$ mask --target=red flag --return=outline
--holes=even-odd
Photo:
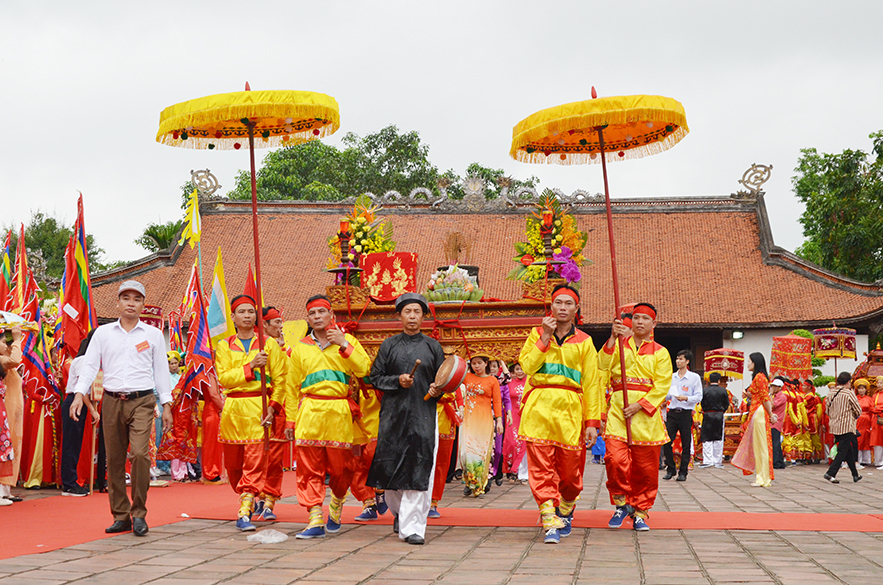
[[[16,259],[12,290],[10,294],[9,311],[17,314],[27,321],[35,321],[38,317],[38,310],[39,300],[37,296],[39,289],[27,264],[27,258],[24,228],[22,224],[16,252]]]
[[[64,280],[62,288],[63,294],[61,301],[59,315],[61,322],[61,331],[64,353],[71,357],[76,356],[81,342],[85,339],[89,332],[98,325],[93,304],[84,219],[82,194],[78,200],[78,215],[74,225],[73,233],[65,253],[65,265]]]
[[[245,284],[243,288],[243,294],[249,296],[257,302],[259,303],[259,298],[257,293],[257,289],[254,275],[252,269],[251,263],[248,263],[248,271],[247,278]]]
[[[0,259],[0,310],[7,310],[10,292],[12,285],[12,273],[11,246],[12,230],[8,230]]]
[[[199,282],[196,266],[194,264],[186,295],[186,303],[190,308],[185,365],[185,370],[173,392],[172,412],[175,421],[172,430],[165,432],[156,458],[165,460],[174,459],[190,462],[196,461],[196,443],[198,427],[198,415],[197,402],[201,396],[208,396],[209,377],[214,375],[214,368],[209,336],[205,302]]]

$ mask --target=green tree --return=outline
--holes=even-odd
[[[184,219],[170,221],[162,224],[151,223],[147,226],[141,236],[134,240],[135,243],[151,252],[155,252],[170,249],[180,236],[180,232],[184,224]]]
[[[437,192],[437,183],[442,176],[450,181],[449,194],[454,198],[462,198],[461,177],[451,169],[442,174],[429,159],[429,146],[422,142],[417,131],[402,132],[393,124],[376,132],[362,137],[350,132],[344,137],[342,149],[315,141],[276,150],[266,156],[256,176],[257,197],[261,200],[293,199],[311,201],[335,201],[369,192],[379,196],[392,189],[406,196],[413,188],[424,187]],[[474,163],[467,168],[466,175],[479,175],[488,181],[487,197],[492,198],[499,195],[498,179],[504,176],[503,169],[493,169]],[[234,188],[226,195],[232,199],[251,199],[250,172],[240,170]],[[510,192],[521,186],[537,187],[538,179],[532,177],[525,181],[513,181]]]
[[[43,274],[34,274],[38,280],[60,280],[64,272],[64,253],[73,232],[73,224],[66,226],[65,221],[38,210],[32,212],[29,220],[25,227],[25,238],[27,248],[32,251],[39,250],[45,263],[45,269],[40,268]],[[87,233],[86,240],[89,256],[90,271],[94,272],[106,269],[101,260],[105,251],[95,244],[94,237]],[[9,225],[3,228],[3,233],[11,229],[13,234],[11,250],[17,249],[19,232],[17,227]]]
[[[797,250],[798,255],[825,268],[860,281],[873,282],[883,277],[883,130],[870,134],[873,145],[873,160],[862,150],[846,150],[839,154],[818,153],[814,148],[800,150],[802,155],[795,170],[798,174],[792,178],[793,191],[806,207],[800,219],[806,240]]]

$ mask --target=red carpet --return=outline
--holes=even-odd
[[[15,527],[15,538],[6,540],[0,551],[0,559],[48,551],[108,537],[103,530],[112,522],[106,494],[96,494],[82,498],[56,496],[31,500],[0,508],[0,531]],[[649,520],[652,529],[719,530],[778,530],[801,531],[883,532],[883,515],[845,514],[711,512],[653,512]],[[191,518],[233,520],[238,506],[238,497],[228,485],[206,486],[197,483],[173,484],[165,488],[153,488],[149,491],[147,520],[151,528],[184,520],[183,513]],[[534,527],[538,525],[538,513],[534,510],[502,510],[491,508],[453,508],[441,507],[442,519],[429,521],[430,526],[517,527]],[[573,523],[574,527],[606,528],[612,510],[578,510]],[[307,513],[301,506],[279,503],[276,510],[280,522],[307,523]],[[362,509],[357,506],[345,506],[343,516],[343,523],[354,524],[353,519]],[[284,493],[291,494],[295,492],[294,473],[285,473]],[[389,525],[393,522],[390,514],[372,524]]]

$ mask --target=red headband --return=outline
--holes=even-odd
[[[329,301],[325,299],[316,299],[308,303],[306,307],[308,312],[313,308],[320,307],[324,307],[330,311],[331,309],[331,305]]]
[[[551,299],[554,303],[554,301],[559,295],[565,294],[571,297],[578,306],[580,302],[578,293],[568,288],[562,288],[555,291],[552,295]]]
[[[256,308],[256,302],[250,296],[246,295],[242,295],[235,300],[231,304],[231,312],[235,312],[238,306],[245,304],[249,304]]]
[[[643,314],[648,315],[651,319],[656,320],[657,314],[652,308],[646,305],[640,305],[635,307],[632,311],[633,315],[638,314]]]
[[[278,318],[282,318],[282,314],[275,308],[270,308],[267,312],[263,317],[264,320],[267,321]]]

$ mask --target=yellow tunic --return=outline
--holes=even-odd
[[[528,379],[525,384],[521,419],[518,436],[521,440],[542,444],[550,444],[573,450],[584,449],[584,426],[600,427],[603,396],[599,381],[597,353],[590,336],[576,329],[559,345],[554,335],[547,345],[543,345],[540,339],[543,328],[539,327],[532,330],[520,353],[519,362]]]
[[[336,345],[329,345],[322,351],[311,336],[301,339],[293,348],[291,364],[293,371],[292,383],[297,387],[298,405],[295,433],[297,445],[350,448],[355,440],[354,423],[348,399],[350,376],[365,377],[370,371],[371,361],[359,342],[352,336],[346,333],[347,347],[344,351]]]
[[[455,411],[457,407],[456,404],[456,393],[447,393],[442,395],[437,404],[437,416],[439,440],[453,440],[456,436],[456,432],[457,426],[448,414],[451,410]]]
[[[356,424],[353,429],[354,435],[354,443],[363,445],[376,440],[378,435],[379,423],[380,401],[376,390],[372,386],[364,390],[360,388],[359,403],[361,414],[360,425]]]
[[[670,355],[667,349],[654,341],[643,341],[640,348],[636,348],[633,336],[623,340],[627,378],[629,404],[637,402],[643,407],[631,419],[632,444],[637,445],[662,445],[669,441],[659,408],[664,401],[670,388],[673,370]],[[611,350],[605,345],[599,355],[599,364],[601,369],[609,371],[611,384],[613,388],[610,398],[605,435],[605,439],[626,440],[626,428],[623,413],[623,394],[621,388],[621,372],[618,342]]]
[[[261,383],[259,379],[260,371],[253,371],[248,364],[259,354],[257,336],[252,338],[249,351],[245,351],[242,341],[235,335],[219,342],[216,354],[216,367],[219,383],[224,389],[227,399],[221,414],[219,433],[219,442],[237,444],[258,443],[263,440],[263,429],[260,424],[262,413]],[[281,410],[286,390],[285,376],[286,368],[286,355],[279,347],[275,339],[267,338],[264,346],[269,358],[266,366],[268,403],[277,412]],[[237,397],[244,393],[258,393],[254,396]]]

